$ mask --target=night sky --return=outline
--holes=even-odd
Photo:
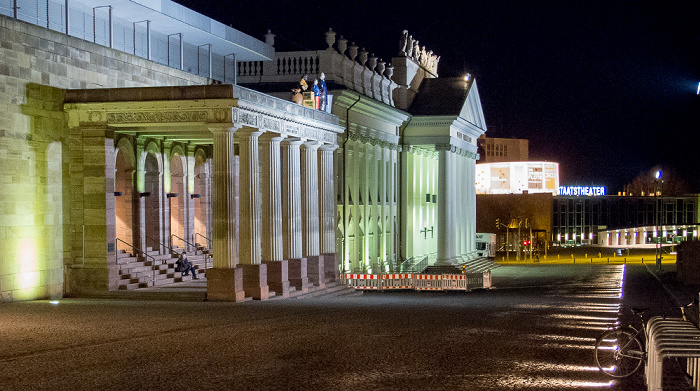
[[[700,161],[700,142],[696,140],[700,121],[700,97],[696,94],[700,78],[700,1],[444,1],[287,1],[175,1],[259,39],[270,29],[275,34],[277,50],[316,50],[326,48],[324,33],[330,27],[340,35],[388,62],[397,52],[401,33],[405,28],[423,46],[441,56],[438,72],[441,77],[471,74],[477,79],[489,137],[525,138],[530,140],[530,159],[560,162],[560,181],[562,185],[602,185],[608,187],[608,193],[616,193],[636,176],[660,165],[665,169],[674,169],[691,184],[693,191],[700,192],[700,175],[696,175]]]

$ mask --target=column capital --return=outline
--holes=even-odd
[[[209,130],[213,133],[234,133],[243,126],[239,124],[227,123],[211,123],[206,125]]]
[[[286,136],[282,134],[273,132],[266,132],[260,136],[260,140],[265,141],[280,142],[286,138]]]
[[[308,149],[316,150],[317,149],[322,145],[321,143],[315,140],[308,140],[303,142],[303,146],[307,148]]]
[[[264,132],[259,130],[259,129],[246,126],[242,126],[241,128],[236,131],[236,136],[243,137],[260,137]]]
[[[299,146],[305,141],[300,138],[293,137],[291,138],[287,138],[284,140],[283,141],[284,144]]]
[[[319,149],[322,151],[324,151],[331,152],[336,150],[339,146],[336,144],[323,144],[325,145],[321,145]]]

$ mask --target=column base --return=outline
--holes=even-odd
[[[294,287],[298,291],[304,293],[308,292],[309,285],[309,281],[307,275],[307,258],[301,258],[299,259],[292,259],[288,260],[288,270],[289,284]]]
[[[241,302],[245,301],[245,292],[243,288],[243,271],[238,268],[212,268],[207,270],[206,274],[207,282],[207,301],[218,301]]]
[[[434,264],[436,266],[455,265],[455,264],[460,262],[462,260],[460,259],[452,258],[442,259],[438,258]]]
[[[334,282],[340,280],[340,273],[338,267],[336,263],[335,253],[327,253],[322,255],[324,263],[325,282]]]
[[[310,283],[321,288],[325,288],[324,258],[320,255],[316,255],[314,256],[307,256],[308,276],[309,283]]]
[[[267,264],[260,264],[258,265],[239,265],[238,267],[243,270],[243,286],[246,296],[252,297],[255,300],[269,300],[269,287],[267,281]]]
[[[288,260],[283,260],[279,261],[264,261],[263,263],[267,265],[267,283],[270,291],[272,291],[284,298],[288,298],[290,293],[290,288],[288,268],[289,264]]]

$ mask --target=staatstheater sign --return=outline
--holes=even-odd
[[[587,187],[577,186],[560,186],[558,189],[558,195],[563,196],[601,196],[605,195],[605,187],[585,186]]]

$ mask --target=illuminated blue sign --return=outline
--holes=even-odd
[[[558,189],[558,195],[575,196],[600,196],[605,195],[605,187],[592,187],[570,186],[560,186]]]

